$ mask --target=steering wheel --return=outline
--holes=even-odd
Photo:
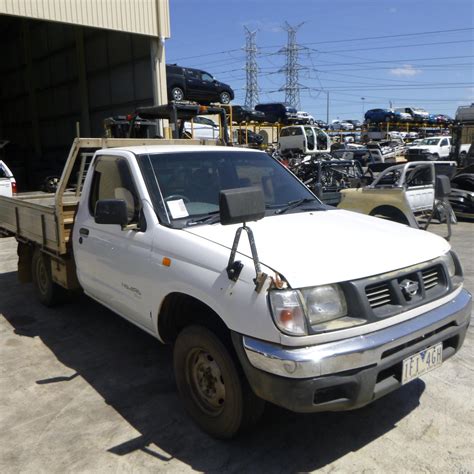
[[[173,194],[164,198],[165,202],[169,201],[181,199],[186,203],[189,203],[190,201],[191,200],[187,197],[183,195],[179,194]]]

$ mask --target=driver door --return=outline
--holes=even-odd
[[[152,329],[150,310],[152,273],[151,256],[153,226],[146,227],[146,211],[142,206],[143,198],[139,193],[127,159],[121,156],[100,155],[94,160],[92,179],[88,188],[89,194],[88,202],[82,202],[77,214],[73,238],[74,252],[77,264],[78,278],[86,293],[98,300],[114,311],[147,329]],[[118,225],[96,223],[94,217],[96,201],[105,199],[122,199],[127,203],[128,225],[124,228]]]
[[[407,171],[405,183],[406,197],[413,212],[429,211],[433,208],[435,195],[434,182],[434,167],[431,165],[422,164],[417,166],[412,169]]]

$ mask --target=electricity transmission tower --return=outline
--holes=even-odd
[[[300,92],[301,86],[299,83],[299,70],[303,68],[298,63],[299,52],[301,48],[296,41],[296,32],[303,24],[303,22],[293,27],[287,21],[283,27],[287,31],[288,37],[287,42],[287,46],[281,49],[280,52],[286,55],[286,66],[279,71],[286,73],[286,83],[280,90],[285,92],[285,101],[290,105],[294,107],[298,110],[300,109]]]
[[[251,31],[245,26],[244,26],[246,37],[246,45],[244,50],[246,53],[246,87],[245,106],[252,108],[259,102],[258,75],[257,55],[256,36],[257,31]]]

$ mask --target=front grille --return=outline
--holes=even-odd
[[[368,285],[364,287],[366,301],[372,310],[375,316],[384,318],[395,314],[405,308],[405,310],[425,303],[440,296],[448,291],[448,280],[441,264],[436,264],[420,270],[407,269],[404,273],[403,271],[392,273],[385,280],[381,274],[376,283],[372,282]]]
[[[370,305],[373,309],[389,304],[391,304],[392,300],[390,288],[387,283],[380,284],[366,288],[366,295]]]
[[[426,291],[427,291],[437,286],[440,282],[440,278],[439,269],[435,267],[432,267],[432,268],[425,270],[422,271],[422,279],[425,290]]]

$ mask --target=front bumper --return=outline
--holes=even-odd
[[[401,386],[402,360],[436,343],[443,342],[443,362],[455,354],[462,345],[470,320],[472,304],[471,295],[463,289],[457,296],[447,303],[412,319],[376,332],[339,341],[302,348],[288,348],[233,333],[233,341],[246,375],[255,393],[262,398],[296,412],[335,411],[352,409],[366,405]]]

